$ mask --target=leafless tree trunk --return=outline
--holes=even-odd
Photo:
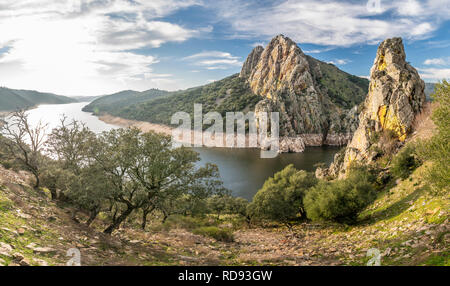
[[[8,139],[5,143],[11,155],[33,174],[35,178],[35,189],[39,189],[40,183],[39,175],[40,173],[40,163],[42,156],[41,152],[44,146],[46,135],[47,124],[43,124],[41,121],[34,127],[30,125],[26,112],[22,110],[23,111],[17,111],[13,113],[2,127],[2,134]]]

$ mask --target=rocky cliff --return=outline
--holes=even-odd
[[[359,125],[352,139],[344,153],[337,155],[334,162],[330,167],[329,172],[332,176],[340,174],[341,178],[352,162],[361,162],[366,163],[372,161],[378,154],[377,147],[382,143],[376,140],[384,132],[389,132],[390,136],[400,144],[405,140],[411,130],[415,116],[420,112],[425,102],[424,83],[415,69],[407,62],[401,37],[384,40],[379,46],[373,66],[371,70],[369,91],[362,110],[359,116]]]
[[[302,152],[305,146],[338,145],[338,146],[347,144],[358,125],[357,105],[362,99],[365,92],[363,79],[356,79],[334,67],[305,55],[295,42],[282,35],[278,35],[265,48],[257,47],[251,52],[242,69],[240,76],[246,78],[252,92],[263,98],[255,107],[255,112],[280,112],[280,133],[281,139],[280,146],[282,152]],[[344,83],[344,88],[337,89],[326,82],[330,79],[340,84]],[[352,102],[345,100],[351,98]]]

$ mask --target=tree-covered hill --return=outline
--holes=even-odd
[[[167,95],[169,92],[161,90],[155,89],[151,89],[146,91],[141,92],[129,90],[119,92],[114,94],[103,96],[95,100],[85,107],[84,107],[83,111],[92,112],[98,113],[101,112],[113,113],[127,106],[140,103],[145,102],[149,100]]]
[[[217,111],[223,115],[227,112],[238,111],[253,110],[255,105],[261,98],[253,94],[244,80],[236,74],[222,80],[198,87],[188,89],[183,91],[171,92],[158,91],[160,94],[150,97],[146,102],[144,96],[138,97],[134,91],[126,91],[113,95],[100,98],[84,108],[84,111],[99,112],[106,112],[112,115],[135,120],[148,121],[153,123],[170,124],[170,120],[172,115],[179,111],[187,112],[192,115],[194,102],[203,104],[203,112]]]
[[[1,87],[0,90],[0,111],[12,111],[20,109],[25,109],[41,104],[61,104],[77,102],[77,99],[57,95],[49,93],[44,93],[35,91],[27,90],[17,90]]]

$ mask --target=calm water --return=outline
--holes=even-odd
[[[303,153],[299,153],[281,154],[275,158],[271,159],[260,159],[260,150],[254,149],[203,148],[194,148],[200,155],[202,163],[210,162],[218,165],[221,177],[225,185],[228,189],[232,190],[234,195],[246,198],[251,199],[254,195],[262,186],[265,180],[288,165],[293,163],[296,168],[311,171],[315,170],[313,165],[320,162],[331,163],[335,153],[340,149],[335,147],[310,147]],[[45,123],[49,123],[49,128],[53,128],[59,125],[60,119],[63,114],[67,116],[69,120],[75,119],[85,123],[89,128],[95,132],[100,132],[109,130],[117,127],[105,123],[89,113],[80,111],[88,103],[73,103],[75,104],[53,105],[42,105],[28,112],[30,121],[35,124],[41,120]]]

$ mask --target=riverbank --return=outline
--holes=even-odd
[[[98,117],[100,120],[108,124],[114,125],[125,128],[131,127],[135,127],[144,132],[154,131],[154,132],[166,135],[171,136],[173,128],[165,125],[159,124],[155,124],[147,122],[130,120],[118,117],[113,116],[108,114],[105,114]]]

